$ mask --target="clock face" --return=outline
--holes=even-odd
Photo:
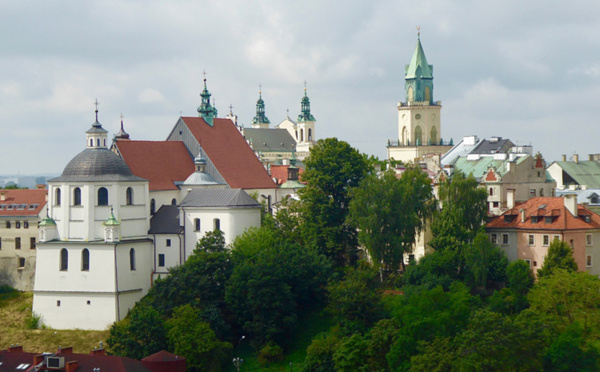
[[[415,117],[418,121],[421,117],[421,115],[420,114],[416,114]]]

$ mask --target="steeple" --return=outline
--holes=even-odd
[[[86,148],[106,148],[107,145],[106,142],[108,130],[107,132],[98,121],[98,101],[96,98],[95,105],[96,106],[95,113],[95,121],[92,125],[90,129],[86,131]]]
[[[123,115],[121,113],[121,124],[120,131],[115,135],[115,139],[118,140],[126,140],[130,139],[130,137],[128,133],[124,131]]]
[[[422,45],[420,41],[420,30],[418,34],[417,44],[411,60],[410,64],[405,66],[405,80],[406,98],[407,102],[427,102],[430,104],[434,104],[433,97],[433,65],[429,65],[425,56]]]
[[[207,89],[206,78],[206,74],[204,71],[204,88],[200,95],[201,97],[201,105],[197,109],[199,116],[203,118],[210,126],[213,126],[213,119],[217,116],[217,112],[215,108],[211,106],[210,99],[211,95]]]
[[[270,123],[269,119],[265,116],[265,106],[264,102],[262,98],[262,92],[259,86],[259,98],[256,104],[256,115],[253,119],[251,123],[253,128],[268,128]]]
[[[301,101],[301,113],[298,117],[297,121],[300,122],[312,121],[316,121],[310,111],[310,101],[307,95],[306,81],[305,83],[304,92],[304,96]]]

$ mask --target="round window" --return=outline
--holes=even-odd
[[[421,117],[421,115],[420,114],[416,114],[415,117],[418,121]]]

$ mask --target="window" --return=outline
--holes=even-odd
[[[131,248],[129,253],[130,259],[130,269],[131,271],[135,271],[136,269],[135,255],[135,251],[134,248]]]
[[[16,237],[15,240],[15,249],[21,249],[21,239],[20,237]]]
[[[530,189],[530,198],[532,198],[536,197],[536,189]]]
[[[100,144],[100,140],[98,137],[97,141],[97,145],[99,148]]]
[[[155,199],[151,199],[150,204],[150,214],[153,215],[155,214]]]
[[[500,207],[499,206],[499,202],[498,201],[494,201],[493,203],[493,207],[496,208]]]
[[[91,301],[89,300],[87,300],[86,304],[89,305],[91,305]]]
[[[55,205],[60,206],[61,204],[61,190],[60,188],[56,188],[55,193]]]
[[[20,229],[21,227],[21,223],[20,221],[16,221],[15,224],[15,228]]]
[[[492,233],[490,237],[491,243],[496,244],[497,242],[497,234],[493,233]]]
[[[68,269],[68,253],[67,249],[63,248],[60,252],[60,271],[67,271]]]
[[[200,231],[201,229],[201,222],[199,218],[195,218],[197,219],[194,219],[194,231]]]
[[[176,198],[173,198],[171,202],[171,204],[175,206],[176,204],[177,206],[177,202]]]
[[[574,249],[574,241],[572,238],[570,241],[570,245],[571,249],[575,250]]]
[[[129,205],[133,205],[133,189],[132,187],[128,187],[126,191],[126,204]]]
[[[171,246],[171,239],[166,239],[166,246],[169,247]]]
[[[0,236],[0,251],[2,248],[2,239]]]
[[[57,300],[57,307],[60,307],[61,305],[61,301],[59,300]]]
[[[28,229],[29,228],[29,224],[28,221],[24,221],[23,223],[23,227],[24,229]]]
[[[541,197],[545,196],[544,195],[544,190],[542,187],[539,191],[540,198]]]
[[[98,206],[107,206],[108,204],[108,190],[104,187],[102,187],[98,189]]]
[[[31,237],[30,240],[30,249],[36,249],[36,239],[35,237]]]
[[[590,203],[593,204],[598,204],[599,202],[599,196],[595,194],[591,197],[591,199]]]
[[[592,265],[592,257],[591,255],[587,255],[586,258],[586,265],[587,267],[591,267]]]
[[[532,264],[530,259],[524,259],[525,262],[527,262],[531,270]]]
[[[86,248],[84,248],[82,252],[81,265],[81,271],[89,271],[89,250]]]
[[[10,221],[6,221],[6,228],[9,229],[11,228],[11,222]]]
[[[505,245],[509,244],[509,235],[507,233],[503,233],[502,236],[502,244]]]
[[[586,234],[586,245],[591,246],[592,244],[592,234]]]
[[[529,235],[528,236],[528,245],[534,245],[535,243],[535,236],[531,234]]]
[[[549,242],[550,238],[549,240],[549,235],[543,235],[543,246],[549,246]]]
[[[158,257],[158,266],[160,267],[164,267],[165,265],[165,255],[163,254],[159,254]]]
[[[308,130],[308,141],[312,141],[312,131],[310,127]]]
[[[213,220],[214,224],[213,230],[215,231],[220,230],[220,219],[216,218]]]
[[[73,192],[73,205],[77,206],[81,205],[81,189],[78,187],[76,187]]]
[[[557,240],[560,241],[561,239],[560,240],[560,235],[554,235],[553,238],[553,240]]]
[[[494,192],[493,194],[493,189],[491,186],[489,189],[489,196],[493,196]]]
[[[25,258],[20,257],[19,259],[18,257],[18,268],[21,269],[25,267]]]

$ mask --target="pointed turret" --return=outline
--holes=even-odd
[[[262,92],[263,91],[259,90],[259,98],[256,104],[256,115],[253,119],[251,123],[253,128],[269,128],[270,122],[265,113],[265,106],[264,101],[262,98]]]
[[[90,129],[86,133],[86,148],[106,148],[107,145],[106,142],[108,130],[107,132],[98,121],[98,102],[96,99],[95,106],[96,104],[95,115],[95,121],[92,125]]]
[[[301,101],[301,113],[298,117],[298,122],[315,121],[316,121],[312,114],[311,115],[310,106],[310,101],[307,95],[307,89],[305,84],[304,92],[304,96]]]
[[[197,109],[199,116],[203,118],[210,126],[213,126],[213,119],[216,117],[217,113],[216,109],[211,105],[210,101],[211,93],[207,89],[206,78],[204,78],[204,88],[200,95],[201,97],[201,105]]]
[[[121,224],[115,217],[113,212],[113,208],[111,206],[111,212],[109,218],[102,224],[105,226],[104,233],[104,238],[105,242],[120,242],[120,228]]]
[[[118,140],[129,140],[130,138],[129,134],[128,133],[124,131],[124,126],[123,119],[121,119],[121,123],[120,130],[115,136],[115,139]]]
[[[413,54],[410,64],[405,66],[405,80],[406,98],[407,102],[428,102],[429,104],[433,104],[433,65],[429,65],[425,56],[422,45],[420,41],[420,31],[418,35],[417,45]]]

